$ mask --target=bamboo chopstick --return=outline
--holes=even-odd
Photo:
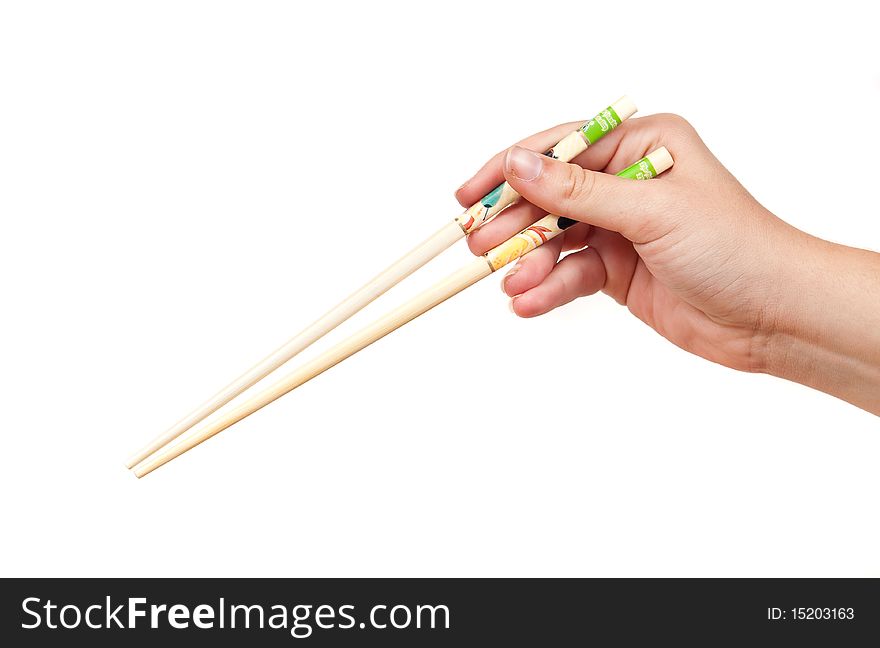
[[[298,387],[492,273],[558,235],[577,221],[549,214],[532,225],[373,323],[300,367],[220,418],[134,466],[134,472],[137,477],[142,477]],[[672,156],[662,146],[616,175],[620,177],[635,179],[650,179],[673,166]]]
[[[520,196],[505,182],[494,189],[481,200],[413,249],[346,299],[213,396],[129,458],[125,465],[131,468],[157,450],[173,440],[239,395],[335,328],[455,243],[490,220],[502,210],[516,201]],[[581,153],[636,112],[636,105],[625,95],[564,138],[545,154],[567,162]]]

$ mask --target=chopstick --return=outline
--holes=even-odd
[[[208,425],[148,458],[134,467],[134,474],[140,478],[184,453],[310,380],[504,266],[555,237],[577,222],[566,217],[548,215],[535,223],[376,321],[298,368],[283,378]],[[673,160],[665,147],[660,147],[618,174],[619,178],[650,179],[673,166]]]
[[[129,458],[125,464],[130,469],[151,454],[170,442],[229,402],[335,328],[455,243],[490,220],[502,210],[516,201],[520,196],[505,181],[482,199],[424,241],[283,345],[213,396]],[[636,105],[625,95],[565,137],[545,154],[569,162],[637,111]]]

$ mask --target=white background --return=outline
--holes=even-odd
[[[511,316],[494,276],[140,482],[122,466],[131,453],[459,212],[451,192],[489,156],[522,136],[563,121],[587,118],[625,92],[647,113],[673,111],[689,118],[716,154],[767,207],[804,230],[851,245],[880,249],[878,181],[880,74],[874,3],[637,3],[546,2],[380,3],[289,2],[7,3],[0,10],[0,263],[2,273],[0,571],[3,575],[508,576],[880,575],[880,429],[878,418],[821,393],[765,376],[740,374],[685,354],[600,294],[530,322]],[[319,344],[323,349],[471,258],[462,243]]]

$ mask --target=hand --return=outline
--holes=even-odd
[[[568,165],[516,146],[498,154],[455,194],[463,205],[471,205],[505,178],[525,199],[470,236],[468,245],[479,255],[550,212],[583,222],[521,259],[503,280],[503,287],[517,316],[537,316],[580,297],[604,291],[669,340],[694,354],[736,369],[773,373],[817,387],[880,414],[880,255],[823,242],[792,227],[762,207],[716,159],[687,121],[675,115],[660,115],[627,121]],[[828,276],[873,272],[873,300],[864,300],[864,287],[859,287],[866,325],[856,330],[833,330],[828,321]],[[672,170],[646,183],[611,176],[659,146],[666,146],[676,162]],[[529,149],[544,150],[580,124],[571,123],[543,132],[522,142]],[[872,350],[846,340],[855,334],[878,342]],[[845,308],[855,309],[845,290],[835,294]],[[857,367],[832,356],[842,354],[860,361]],[[867,377],[867,389],[857,383]],[[809,296],[823,297],[817,305]],[[808,259],[806,276],[801,260]],[[562,251],[573,252],[559,261]]]

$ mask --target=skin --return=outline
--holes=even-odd
[[[627,121],[568,164],[531,152],[546,150],[583,122],[564,124],[532,136],[495,156],[455,193],[460,203],[468,207],[505,179],[525,198],[469,237],[469,246],[476,255],[484,253],[548,213],[563,215],[582,222],[521,259],[501,282],[515,315],[534,318],[576,299],[603,291],[677,346],[709,360],[742,371],[766,373],[808,385],[880,415],[880,254],[823,241],[792,227],[759,204],[708,149],[690,124],[677,115],[655,115]],[[651,182],[636,182],[611,176],[659,146],[666,146],[675,161],[673,168]]]

